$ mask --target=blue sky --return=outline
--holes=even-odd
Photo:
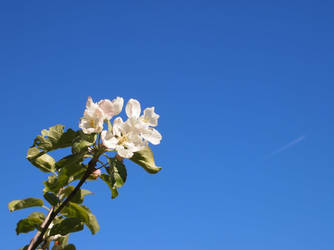
[[[206,1],[3,1],[0,5],[0,70],[3,143],[1,152],[2,164],[2,204],[0,212],[3,225],[0,230],[3,249],[16,249],[25,245],[33,234],[15,236],[15,223],[35,209],[8,213],[7,201],[33,196],[42,197],[42,181],[48,177],[25,161],[26,151],[41,130],[59,123],[76,130],[88,95],[97,100],[119,96],[139,99],[144,107],[155,106],[160,117],[158,130],[163,134],[162,144],[153,147],[157,163],[164,168],[158,175],[149,175],[131,162],[126,162],[129,176],[117,199],[111,201],[109,189],[101,182],[84,184],[96,194],[85,199],[99,220],[101,231],[93,237],[88,230],[73,235],[71,239],[78,249],[125,250],[191,250],[214,249],[242,250],[246,249],[267,250],[330,250],[334,244],[333,190],[334,186],[333,150],[334,44],[332,1]]]

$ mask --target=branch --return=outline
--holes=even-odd
[[[43,237],[49,226],[54,219],[58,214],[70,201],[73,197],[80,189],[83,184],[94,170],[97,162],[98,160],[99,155],[96,155],[98,156],[92,158],[88,164],[88,166],[87,170],[80,180],[76,187],[61,204],[56,210],[54,206],[51,208],[47,216],[41,225],[41,230],[37,231],[35,235],[31,241],[27,250],[35,250],[42,241]]]

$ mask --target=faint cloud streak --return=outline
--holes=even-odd
[[[299,143],[305,139],[306,137],[307,136],[303,135],[292,141],[280,148],[270,153],[267,157],[268,158],[269,158],[288,149]]]

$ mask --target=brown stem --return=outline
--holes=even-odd
[[[80,188],[90,175],[93,171],[96,165],[99,156],[95,156],[97,157],[92,158],[88,164],[88,166],[87,170],[80,180],[76,187],[61,204],[56,210],[54,206],[51,208],[47,216],[41,225],[41,230],[37,231],[35,235],[31,241],[27,250],[35,250],[37,247],[42,241],[45,233],[51,223],[58,214],[70,201],[73,197],[80,189]]]

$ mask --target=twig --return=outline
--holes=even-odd
[[[61,204],[55,211],[55,206],[52,206],[47,216],[41,225],[41,230],[37,231],[35,235],[31,241],[27,250],[35,250],[38,246],[43,240],[43,237],[49,226],[54,219],[57,215],[70,201],[73,197],[80,189],[80,188],[94,170],[95,167],[98,160],[99,154],[89,161],[87,170],[80,180],[76,187]]]

